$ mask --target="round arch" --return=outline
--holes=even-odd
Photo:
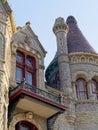
[[[72,81],[75,82],[78,78],[82,78],[86,80],[87,82],[88,78],[88,73],[84,71],[78,71],[72,74]]]
[[[94,79],[95,80],[98,82],[98,73],[96,72],[92,72],[88,73],[90,74],[90,80]]]
[[[35,118],[34,120],[34,117],[32,116],[34,116],[32,112],[27,112],[29,113],[23,113],[17,114],[14,116],[12,121],[11,122],[8,130],[15,130],[15,126],[18,122],[25,121],[30,123],[34,125],[34,127],[35,125],[38,130],[43,130],[42,126],[41,126],[39,122],[38,124],[38,120],[37,122]]]
[[[22,121],[18,122],[15,126],[15,130],[25,130],[23,129],[32,130],[38,130],[38,129],[35,125],[30,122],[26,121]]]

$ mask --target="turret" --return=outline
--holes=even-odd
[[[67,43],[67,39],[68,27],[63,18],[57,18],[54,25],[53,30],[54,34],[55,33],[57,41],[57,51],[58,63],[59,67],[60,79],[60,89],[64,92],[66,93],[67,88],[71,88],[71,81],[70,70],[69,63],[68,52]]]

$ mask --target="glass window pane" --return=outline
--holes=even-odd
[[[33,67],[33,62],[31,58],[27,58],[27,64],[29,67]]]
[[[21,125],[23,126],[20,126],[20,130],[29,130],[31,129],[27,126],[25,125]]]
[[[77,93],[77,98],[81,100],[87,99],[87,92],[86,81],[82,79],[78,79],[76,83]]]
[[[84,91],[85,87],[85,81],[81,79],[77,80],[77,87],[78,85],[77,90],[78,91]]]
[[[22,81],[22,77],[23,79],[22,74],[22,69],[18,67],[16,67],[16,80],[18,81]]]
[[[16,58],[18,62],[23,63],[23,57],[19,52],[17,55],[17,58]]]
[[[27,72],[26,76],[26,80],[27,84],[32,85],[33,81],[32,73],[28,72]]]

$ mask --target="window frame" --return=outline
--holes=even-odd
[[[82,78],[78,78],[76,81],[76,91],[77,99],[82,100],[87,100],[88,98],[88,92],[86,80]],[[82,80],[84,85],[82,86],[83,88],[81,91],[78,85],[80,83],[78,83],[80,79],[81,82]],[[82,96],[81,97],[81,95],[82,95]]]
[[[32,85],[36,86],[36,61],[34,57],[24,52],[22,52],[23,51],[17,50],[17,56],[18,54],[21,55],[23,57],[23,62],[20,62],[17,60],[17,57],[16,57],[16,70],[18,66],[18,68],[21,68],[22,69],[22,78],[23,78],[23,80],[25,79],[25,80],[27,80],[26,77],[27,76],[27,72],[31,73],[32,74]],[[30,58],[32,60],[32,64],[34,65],[31,67],[27,63],[27,59]],[[16,78],[16,82],[19,83],[20,81],[17,81],[17,77]],[[29,83],[26,84],[31,85]],[[16,71],[17,71],[17,70]],[[17,72],[16,72],[17,73]]]
[[[30,130],[38,130],[38,128],[33,124],[27,121],[22,121],[18,122],[15,126],[15,130],[21,130],[21,126],[23,126],[23,125],[28,127],[29,129]]]

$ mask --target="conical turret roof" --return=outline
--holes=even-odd
[[[67,25],[68,23],[69,31],[67,37],[68,51],[69,53],[80,52],[91,53],[96,54],[96,52],[91,46],[82,33],[77,24],[77,22],[73,16],[69,16],[66,21]]]
[[[77,22],[73,16],[69,16],[66,21],[67,24],[69,28],[69,31],[67,35],[67,39],[68,53],[82,53],[80,52],[84,53],[97,54],[96,52],[89,43],[84,36],[79,28],[77,24]],[[57,52],[54,58],[47,68],[45,74],[46,80],[49,86],[53,87],[54,88],[60,89],[60,85],[59,70],[58,59]]]

